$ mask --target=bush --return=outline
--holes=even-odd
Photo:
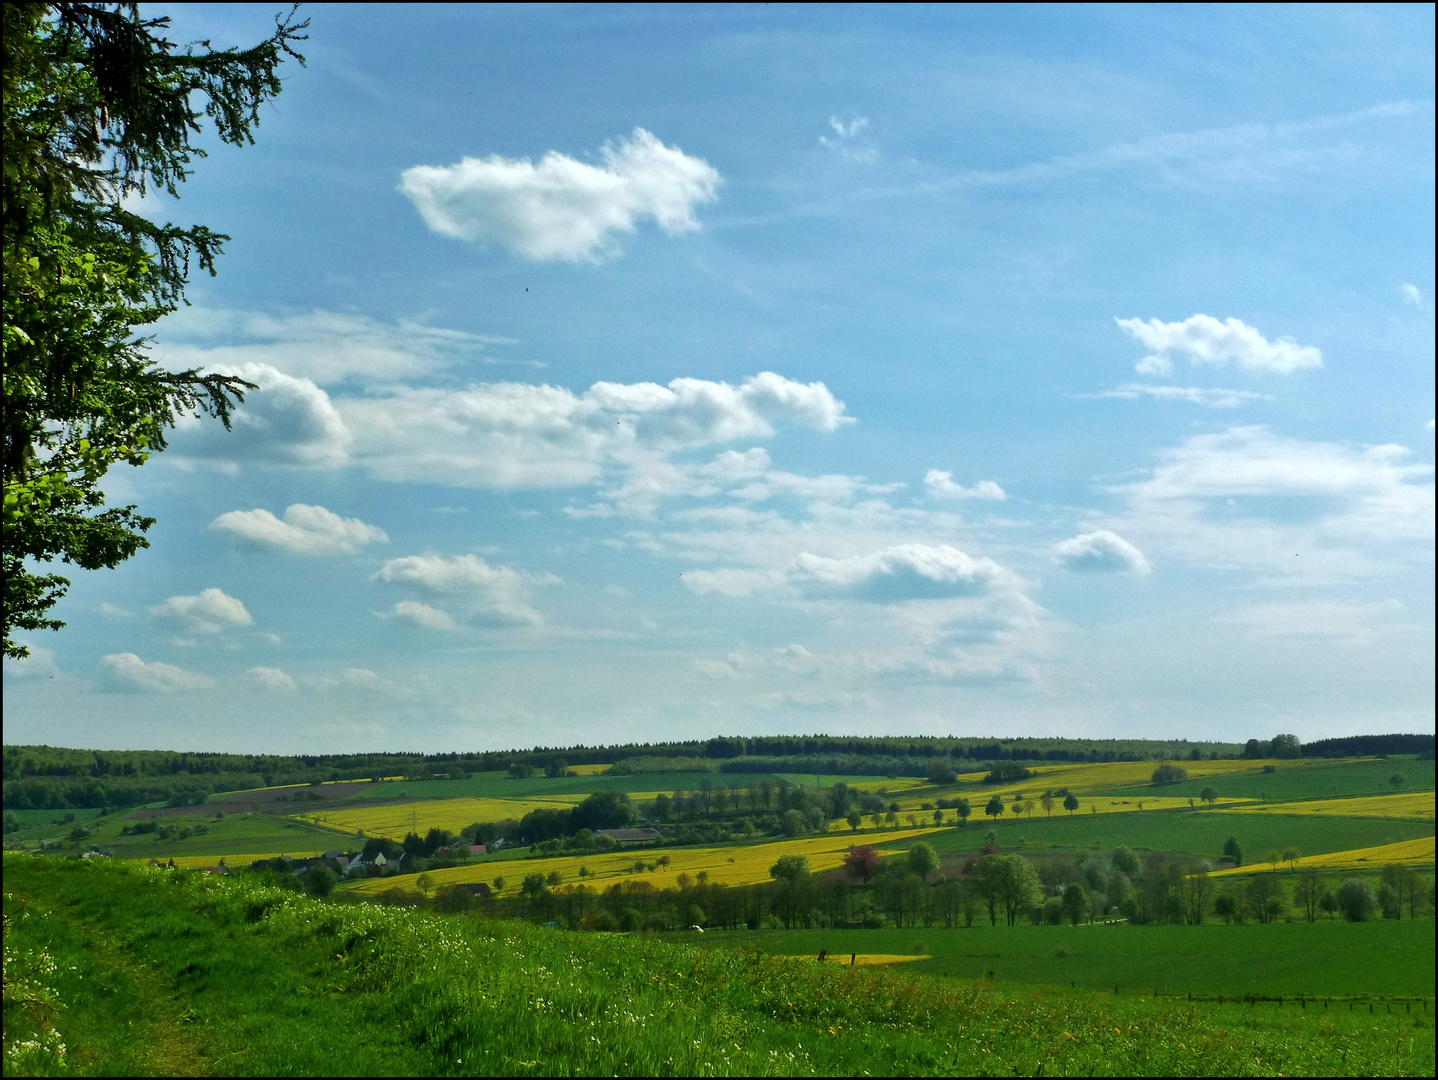
[[[336,875],[326,867],[320,866],[312,869],[305,875],[304,885],[305,891],[314,896],[321,897],[328,897],[333,891],[337,881]]]
[[[984,783],[1005,783],[1027,779],[1034,775],[1029,769],[1015,762],[1002,762],[993,768],[984,778]]]
[[[1151,782],[1156,785],[1176,784],[1189,778],[1187,772],[1183,767],[1169,763],[1165,763],[1158,766],[1151,775]]]
[[[1357,922],[1366,921],[1374,912],[1377,906],[1377,901],[1372,886],[1363,878],[1349,878],[1343,882],[1336,891],[1335,896],[1339,910],[1348,921]]]

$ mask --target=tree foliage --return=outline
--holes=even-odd
[[[215,50],[205,41],[182,48],[165,37],[169,19],[142,19],[136,4],[12,3],[3,6],[3,244],[4,554],[3,644],[5,656],[24,657],[29,651],[12,633],[62,627],[48,612],[70,585],[65,576],[40,570],[57,559],[89,569],[114,566],[147,545],[144,534],[154,522],[132,506],[107,507],[100,481],[117,462],[138,465],[166,445],[165,431],[182,415],[208,414],[229,426],[232,409],[253,383],[197,369],[169,372],[154,363],[136,332],[182,304],[191,265],[211,273],[226,237],[201,226],[159,225],[131,209],[133,198],[155,189],[174,197],[204,150],[195,144],[207,115],[221,141],[237,146],[252,143],[262,104],[281,92],[278,68],[286,56],[304,61],[293,49],[307,23],[278,18],[274,35],[250,49]]]

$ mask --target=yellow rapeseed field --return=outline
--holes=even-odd
[[[1151,811],[1191,807],[1203,808],[1206,804],[1195,798],[1139,795],[1126,797],[1106,795],[1077,795],[1079,807],[1075,814]],[[1003,788],[964,795],[970,799],[972,810],[971,822],[985,821],[984,808],[992,794],[1000,794],[1005,804],[1005,813],[1000,820],[1010,820],[1013,815],[1012,801],[1015,794],[1022,793],[1033,806],[1022,815],[1024,820],[1043,820],[1046,816],[1065,817],[1070,813],[1062,808],[1063,799],[1056,796],[1052,815],[1046,815],[1039,800],[1044,789],[1029,786],[1006,792]],[[910,812],[921,820],[932,815],[932,811],[917,810],[921,800],[917,797],[898,798],[901,808],[900,817],[905,823]],[[1217,805],[1244,803],[1248,800],[1219,798]],[[955,822],[955,811],[945,810],[944,822]],[[921,801],[933,801],[931,797]]]
[[[1379,795],[1350,798],[1338,798],[1280,803],[1261,803],[1232,808],[1230,812],[1287,815],[1305,815],[1365,817],[1431,822],[1435,820],[1435,794],[1430,791]]]
[[[744,885],[770,881],[769,869],[781,855],[796,854],[806,856],[814,873],[839,867],[848,848],[855,843],[891,842],[926,836],[937,829],[897,829],[858,837],[835,834],[742,846],[632,849],[596,854],[479,863],[428,872],[435,888],[450,884],[482,882],[492,883],[496,875],[505,876],[505,894],[516,894],[524,876],[535,873],[546,875],[558,870],[566,886],[582,883],[603,888],[617,879],[644,881],[656,889],[676,887],[678,874],[685,873],[693,880],[703,871],[714,884]],[[395,887],[414,890],[418,875],[400,875],[367,880],[352,887],[360,893],[379,893]],[[643,860],[647,866],[667,854],[671,864],[635,875],[632,868],[637,860]],[[585,866],[591,873],[581,879],[579,867]]]
[[[603,774],[611,768],[611,764],[606,763],[596,764],[568,765],[568,771],[579,776],[590,776]]]
[[[1434,865],[1435,858],[1435,838],[1430,836],[1391,844],[1299,858],[1292,866],[1296,869],[1314,868],[1326,870],[1359,869],[1378,869],[1393,863],[1414,866]],[[1212,877],[1250,874],[1270,871],[1271,865],[1264,862],[1213,872]],[[1288,868],[1289,864],[1281,862],[1280,867]]]
[[[528,799],[464,798],[427,800],[378,806],[343,807],[332,810],[322,810],[295,815],[297,819],[341,831],[401,839],[412,830],[423,836],[430,828],[448,829],[455,834],[470,824],[508,819],[518,820],[531,810],[575,805],[587,797],[582,794],[545,796]]]

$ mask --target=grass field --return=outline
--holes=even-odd
[[[1268,814],[1372,817],[1433,822],[1435,818],[1435,794],[1431,791],[1299,801],[1293,802],[1248,804],[1234,808],[1234,812]]]
[[[622,936],[567,933],[513,923],[487,923],[403,909],[319,902],[242,880],[5,855],[7,946],[40,993],[55,997],[55,1039],[44,1044],[35,1011],[7,1001],[4,1032],[7,1073],[297,1075],[621,1075],[1432,1075],[1434,1064],[1431,1018],[1211,1005],[1107,993],[928,978],[912,962],[897,970],[798,963],[732,949],[683,946]]]
[[[636,775],[616,775],[608,773],[552,778],[537,776],[526,779],[511,778],[504,772],[474,773],[465,780],[404,781],[369,786],[356,794],[356,801],[408,797],[417,799],[472,798],[529,799],[539,796],[566,795],[583,796],[596,791],[609,790],[631,793],[687,791],[697,790],[706,782],[715,788],[749,787],[775,778],[774,774],[666,773],[644,773]],[[807,778],[806,786],[812,786],[813,776]],[[884,781],[888,786],[899,782]]]
[[[601,887],[615,879],[643,880],[657,889],[674,888],[680,872],[695,878],[703,871],[714,884],[744,885],[770,881],[769,869],[782,854],[807,856],[813,871],[819,872],[839,867],[848,848],[857,841],[847,835],[827,834],[822,836],[745,845],[631,850],[599,854],[528,859],[506,863],[481,862],[428,872],[435,888],[457,883],[491,882],[496,872],[506,876],[505,894],[515,895],[525,874],[559,872],[565,884],[585,883]],[[366,880],[349,888],[360,894],[380,893],[395,887],[413,889],[418,875],[398,875]],[[937,829],[910,829],[881,834],[891,841],[906,843],[916,838],[930,838]],[[669,856],[670,864],[642,874],[632,873],[636,860],[653,863],[662,856]],[[581,879],[579,867],[586,866],[590,874]]]
[[[928,954],[905,970],[970,979],[995,971],[1002,982],[1068,985],[1128,993],[1287,996],[1434,996],[1434,919],[1350,923],[1339,921],[1230,925],[1215,923],[1197,927],[1109,925],[989,927],[986,920],[968,929],[918,928],[914,929],[708,932],[703,938],[704,947],[740,943],[768,953],[815,957],[822,948],[846,963],[850,953]]]
[[[141,859],[192,856],[213,856],[320,850],[345,846],[352,838],[305,823],[257,815],[228,815],[222,818],[192,816],[159,818],[160,823],[178,828],[204,826],[208,831],[185,838],[159,839],[156,833],[121,835],[122,828],[137,824],[136,820],[110,816],[97,825],[94,818],[81,822],[77,812],[77,823],[85,824],[91,831],[89,836],[72,841],[65,838],[74,825],[64,824],[31,831],[29,843],[44,838],[63,841],[62,853],[76,854],[96,845],[117,859]]]
[[[1005,849],[1068,850],[1099,848],[1106,850],[1119,846],[1220,858],[1226,838],[1234,836],[1250,861],[1270,850],[1295,847],[1308,856],[1369,847],[1434,836],[1433,823],[1355,817],[1242,815],[1224,811],[1183,810],[1121,814],[1055,815],[1053,819],[1016,820],[1006,815],[995,824],[986,819],[977,820],[965,829],[946,830],[930,840],[939,852],[974,854],[983,844],[986,832],[992,828],[999,838],[999,846]]]
[[[1165,794],[1197,797],[1203,788],[1211,784],[1223,797],[1264,798],[1281,801],[1381,794],[1394,791],[1389,779],[1395,772],[1405,776],[1405,791],[1435,790],[1435,763],[1431,760],[1392,757],[1387,759],[1306,759],[1273,762],[1276,771],[1268,775],[1261,771],[1236,773],[1208,779],[1193,779],[1162,788]]]
[[[1292,863],[1279,863],[1277,868],[1299,870],[1310,868],[1325,870],[1376,870],[1390,864],[1397,864],[1418,867],[1433,866],[1435,861],[1435,840],[1433,836],[1391,844],[1301,857]],[[1271,864],[1253,859],[1247,865],[1214,872],[1212,877],[1252,874],[1276,868]]]

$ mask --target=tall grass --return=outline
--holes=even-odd
[[[66,1045],[65,1057],[11,1053],[36,1035],[42,1020],[6,995],[6,1072],[215,1071],[238,1074],[495,1074],[520,1075],[1088,1074],[1213,1075],[1433,1072],[1432,1029],[1414,1029],[1414,1018],[1325,1017],[1060,991],[1042,991],[780,959],[738,949],[703,950],[630,937],[572,934],[514,923],[486,923],[405,909],[320,902],[245,880],[6,855],[6,915],[16,915],[6,943],[7,974],[45,951],[54,968],[39,976],[61,1002],[52,1023]]]

